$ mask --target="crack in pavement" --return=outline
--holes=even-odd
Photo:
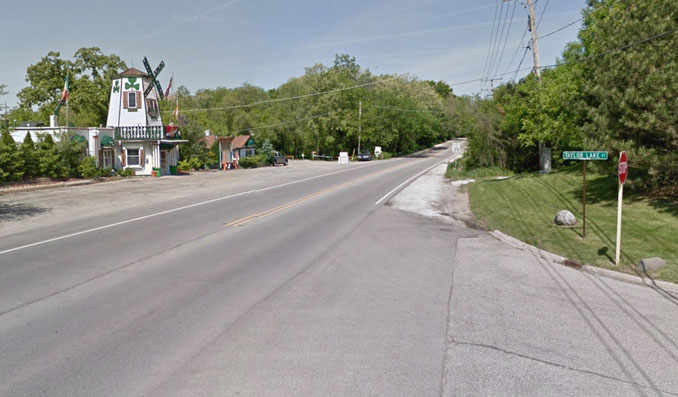
[[[500,352],[506,354],[552,366],[563,369],[604,378],[610,380],[635,386],[669,395],[678,396],[678,393],[668,391],[627,380],[611,376],[588,370],[571,367],[567,365],[557,363],[526,355],[508,350],[495,346],[487,344],[460,341],[450,338],[448,341],[448,349],[451,343],[452,344],[484,348]]]

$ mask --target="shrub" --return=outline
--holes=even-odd
[[[196,157],[192,157],[191,159],[190,157],[189,164],[191,169],[197,170],[202,168],[204,164],[204,162],[199,159],[201,158]]]
[[[49,135],[42,135],[37,146],[36,156],[38,157],[39,170],[40,175],[54,179],[60,179],[68,177],[68,169],[64,166],[60,160],[56,146],[51,136]]]
[[[239,167],[246,168],[255,168],[259,165],[258,164],[257,158],[260,156],[252,156],[250,157],[245,157],[238,160]]]
[[[190,171],[190,160],[180,160],[178,163],[178,169],[182,172],[186,172]]]
[[[78,167],[78,171],[81,177],[87,179],[93,179],[99,177],[99,171],[96,164],[96,160],[92,157],[87,156],[80,163]]]
[[[128,177],[133,176],[134,173],[132,169],[126,168],[128,169],[123,169],[119,171],[118,170],[118,175],[122,176],[123,177]]]

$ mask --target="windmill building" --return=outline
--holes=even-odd
[[[132,68],[126,70],[114,77],[112,81],[106,127],[57,127],[56,116],[51,117],[49,126],[29,124],[13,128],[10,132],[16,142],[22,142],[27,133],[32,135],[33,140],[37,141],[38,135],[49,134],[56,140],[67,139],[83,143],[83,155],[94,157],[100,167],[116,169],[130,169],[137,175],[164,175],[176,173],[179,156],[179,145],[188,141],[179,139],[181,134],[175,126],[164,126],[158,104],[159,99],[165,98],[156,77],[165,65],[161,62],[155,71],[151,71],[148,61],[144,57],[145,72]]]

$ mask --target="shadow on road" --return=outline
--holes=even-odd
[[[21,203],[16,204],[6,203],[0,203],[0,222],[11,221],[33,216],[40,214],[51,209],[43,208]]]

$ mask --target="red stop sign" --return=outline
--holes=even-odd
[[[618,166],[618,176],[620,184],[624,184],[626,180],[628,172],[628,165],[627,156],[625,151],[621,151],[623,152],[620,152],[620,156]]]

